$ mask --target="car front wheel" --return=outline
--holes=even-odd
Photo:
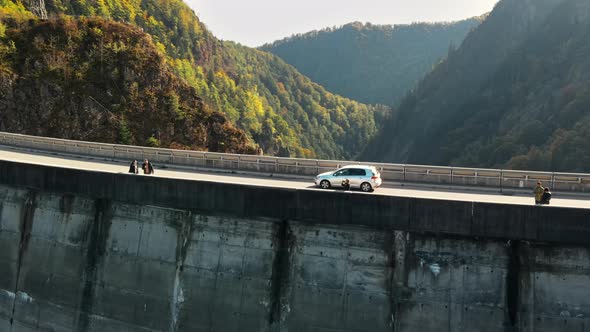
[[[361,184],[361,190],[364,192],[371,192],[373,190],[371,184],[366,182]]]
[[[326,180],[322,180],[320,183],[320,187],[323,189],[329,189],[331,187],[330,182]]]

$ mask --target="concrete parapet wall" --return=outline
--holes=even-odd
[[[586,298],[590,291],[589,210],[531,207],[401,198],[373,195],[258,187],[84,171],[0,161],[0,331],[384,331],[535,331],[584,330],[590,325],[590,307]]]
[[[399,197],[359,193],[327,192],[317,190],[274,188],[235,184],[129,175],[125,173],[115,174],[28,164],[4,161],[0,161],[0,183],[20,188],[33,188],[42,192],[67,193],[133,204],[161,206],[202,211],[209,213],[251,218],[273,218],[281,220],[297,220],[319,224],[352,225],[385,230],[390,229],[509,240],[521,240],[567,244],[590,245],[590,209],[582,209],[498,204]]]
[[[334,170],[345,165],[362,163],[355,161],[339,161],[228,154],[143,147],[68,140],[0,132],[0,145],[4,145],[28,149],[49,151],[54,153],[71,154],[113,160],[129,161],[135,159],[141,160],[147,158],[160,165],[172,165],[258,172],[263,173],[308,176],[312,177],[320,173]],[[484,187],[502,190],[533,188],[537,181],[542,181],[556,191],[567,192],[590,192],[590,174],[576,174],[545,172],[488,169],[375,163],[369,163],[379,170],[384,180],[406,183],[421,183],[443,185]]]

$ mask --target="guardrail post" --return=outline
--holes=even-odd
[[[503,191],[503,169],[501,169],[500,172],[500,193],[504,192]]]
[[[404,164],[403,169],[403,177],[402,182],[404,182],[405,184],[406,180],[406,167]]]

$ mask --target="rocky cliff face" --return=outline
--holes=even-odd
[[[45,0],[25,0],[24,3],[27,9],[33,13],[33,14],[42,19],[47,19],[48,15],[45,4]]]
[[[233,127],[222,114],[208,110],[197,95],[194,89],[174,75],[150,37],[137,28],[100,19],[80,19],[65,18],[40,21],[30,21],[26,24],[11,22],[2,41],[4,52],[3,66],[0,75],[0,130],[55,137],[95,141],[241,153],[253,151],[244,132]]]

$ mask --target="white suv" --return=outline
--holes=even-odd
[[[379,173],[376,168],[372,166],[356,165],[348,165],[350,166],[345,166],[335,171],[328,172],[317,175],[315,179],[315,185],[324,189],[328,189],[333,187],[338,188],[346,187],[347,182],[350,186],[350,188],[358,188],[365,192],[370,192],[382,185],[382,180]]]

